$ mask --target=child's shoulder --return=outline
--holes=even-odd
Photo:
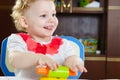
[[[27,34],[25,33],[12,33],[12,35],[11,33],[9,37],[8,35],[8,38],[21,38],[21,36],[27,36]]]
[[[19,33],[13,33],[9,35],[8,38],[16,38],[21,37],[17,34]]]
[[[20,37],[19,33],[13,33],[8,36],[8,41],[9,41],[12,42],[10,41],[15,42],[22,41],[23,43],[23,40],[21,36]]]

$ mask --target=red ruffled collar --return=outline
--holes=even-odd
[[[61,46],[63,42],[62,39],[63,38],[57,37],[52,38],[52,41],[48,44],[41,44],[35,41],[31,38],[32,37],[27,34],[23,33],[19,33],[19,34],[23,39],[26,43],[27,45],[28,50],[32,51],[39,54],[39,53],[42,54],[51,54],[51,55],[59,53],[58,52],[58,48],[59,50],[60,44]]]

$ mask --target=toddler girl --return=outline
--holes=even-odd
[[[12,16],[17,30],[21,32],[12,34],[8,37],[8,44],[7,46],[9,57],[10,66],[11,64],[13,68],[14,67],[15,76],[20,77],[27,79],[29,79],[38,80],[38,79],[40,75],[37,75],[35,72],[36,67],[44,67],[48,66],[51,70],[57,70],[57,69],[59,65],[63,65],[68,67],[73,71],[76,73],[79,71],[83,72],[87,72],[86,67],[85,69],[83,61],[79,58],[79,57],[74,54],[74,50],[71,45],[69,41],[56,36],[53,36],[53,34],[56,29],[58,24],[58,20],[56,16],[56,12],[55,7],[54,0],[16,0],[16,2],[13,8]]]

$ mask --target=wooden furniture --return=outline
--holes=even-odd
[[[106,77],[109,78],[119,78],[120,80],[120,35],[119,37],[120,31],[120,0],[109,0],[108,5],[108,12],[107,17],[108,15],[107,20],[108,20],[107,25],[108,26],[107,29],[107,65],[106,70],[107,68],[106,73],[107,71]]]

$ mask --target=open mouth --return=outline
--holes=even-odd
[[[51,26],[47,26],[45,27],[44,28],[44,29],[49,30],[53,30],[53,27]]]

